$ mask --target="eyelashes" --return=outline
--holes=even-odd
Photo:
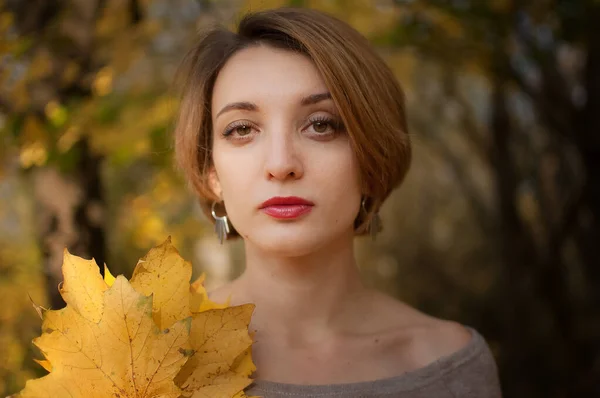
[[[318,134],[324,134],[329,130],[334,133],[337,132],[344,131],[344,126],[340,119],[336,117],[331,117],[322,115],[319,115],[309,118],[309,127],[312,127],[314,131]],[[325,128],[325,130],[322,129]]]
[[[341,132],[345,132],[345,126],[339,117],[320,114],[322,115],[314,115],[309,117],[302,127],[302,131],[318,139],[331,138]],[[239,120],[228,125],[224,130],[222,134],[226,139],[241,140],[246,140],[250,138],[252,134],[258,132],[259,129],[256,124],[246,120]]]
[[[234,132],[243,137],[251,133],[251,129],[256,129],[256,126],[249,122],[245,121],[236,121],[227,126],[225,130],[222,134],[223,136],[227,137],[231,136]]]

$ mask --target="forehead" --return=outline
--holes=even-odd
[[[212,105],[213,109],[234,101],[273,102],[288,100],[327,91],[326,85],[312,60],[305,55],[286,50],[261,45],[240,50],[229,59],[219,73],[216,80],[213,91]]]

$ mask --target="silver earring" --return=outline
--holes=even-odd
[[[371,219],[368,224],[367,229],[373,241],[376,239],[376,236],[379,231],[381,222],[381,219],[378,212],[374,213]],[[366,208],[366,203],[367,197],[364,197],[361,203],[362,209],[364,210],[365,214],[369,214]]]
[[[220,244],[223,244],[223,241],[227,239],[227,236],[230,232],[229,226],[228,219],[226,215],[222,216],[217,216],[215,209],[217,202],[213,202],[211,208],[211,213],[215,221],[215,231],[220,242]]]

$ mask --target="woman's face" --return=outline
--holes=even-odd
[[[359,166],[340,118],[324,82],[312,61],[304,55],[265,46],[256,46],[239,51],[230,58],[217,77],[212,97],[213,153],[214,168],[211,172],[212,189],[222,198],[230,221],[246,242],[264,250],[288,256],[297,256],[307,254],[337,239],[353,236],[353,223],[359,211],[361,198]]]

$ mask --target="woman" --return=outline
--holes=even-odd
[[[220,239],[241,237],[245,242],[246,270],[238,279],[210,293],[212,300],[224,301],[231,296],[231,304],[253,303],[257,304],[250,328],[256,331],[253,355],[258,370],[248,393],[268,397],[500,397],[496,365],[483,337],[473,329],[454,322],[434,318],[361,284],[353,252],[353,236],[378,232],[377,211],[390,192],[401,183],[410,165],[411,147],[407,131],[402,90],[387,66],[358,32],[331,16],[310,9],[278,9],[248,15],[240,22],[237,33],[216,29],[205,35],[186,57],[182,103],[175,133],[177,162],[199,197],[205,213],[215,220]]]

